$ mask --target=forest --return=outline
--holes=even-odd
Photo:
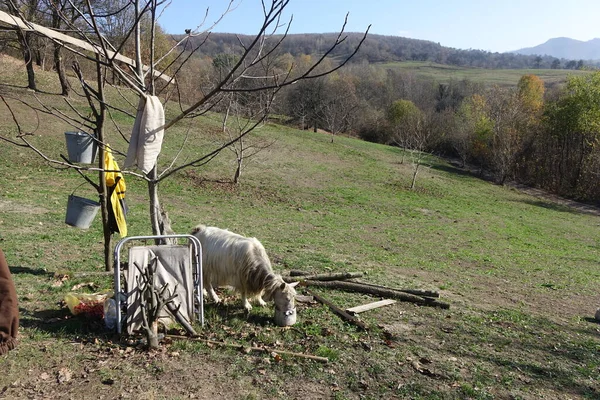
[[[262,66],[253,66],[253,72],[260,77],[259,68],[267,68],[282,75],[294,76],[290,71],[306,70],[320,59],[319,68],[336,71],[283,87],[269,103],[270,120],[330,134],[332,140],[339,134],[356,136],[366,140],[456,159],[462,165],[469,165],[500,184],[513,180],[582,201],[593,202],[600,200],[600,190],[596,180],[600,157],[597,146],[600,132],[600,71],[570,76],[562,85],[548,85],[534,74],[524,74],[516,86],[498,86],[466,80],[443,82],[420,78],[409,70],[398,70],[385,67],[392,61],[420,60],[471,68],[503,69],[508,68],[587,69],[583,61],[559,60],[554,58],[445,48],[433,42],[396,37],[348,33],[341,39],[333,33],[279,36],[270,36],[264,46],[271,52]],[[184,35],[169,35],[156,26],[156,48],[168,49],[176,43],[185,43],[180,56],[165,57],[166,73],[178,73],[179,101],[188,103],[228,73],[235,67],[252,37],[229,34],[197,34],[183,42]],[[69,96],[69,66],[76,57],[44,38],[9,28],[1,31],[0,51],[24,60],[29,79],[29,88],[35,90],[34,66],[59,73],[63,96]],[[257,79],[237,82],[238,88],[212,107],[210,112],[235,113],[250,119],[265,103],[264,94],[253,89]],[[30,20],[60,29],[66,18],[48,12],[50,8],[41,0],[21,1],[19,12]],[[122,43],[122,54],[132,53],[133,47],[120,30],[121,21],[106,17],[102,28],[106,37]],[[343,68],[337,69],[336,64],[360,44],[360,49]],[[84,59],[81,63],[84,74],[87,67]]]
[[[531,68],[562,69],[577,69],[598,67],[598,63],[590,60],[572,60],[560,59],[552,56],[524,55],[507,52],[503,53],[493,52],[475,49],[459,49],[442,46],[438,43],[430,41],[394,36],[389,36],[370,34],[362,44],[361,49],[353,58],[352,63],[380,63],[394,61],[426,61],[456,66],[498,69]],[[305,54],[321,54],[327,44],[335,40],[336,33],[324,33],[320,34],[291,34],[286,36],[286,40],[282,42],[280,48],[283,53],[288,53],[296,57]],[[212,57],[224,53],[228,53],[239,46],[240,42],[247,43],[252,40],[252,36],[238,35],[231,33],[211,33],[195,37],[193,42],[197,44],[202,43],[203,53]],[[347,55],[362,40],[362,33],[356,33],[347,34],[347,40],[330,55],[335,58]],[[271,39],[275,41],[281,39],[281,35],[274,35]],[[180,40],[184,35],[171,35],[176,40]]]

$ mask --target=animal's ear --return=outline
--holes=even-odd
[[[294,287],[298,285],[299,283],[299,281],[298,281],[288,284],[292,287]]]

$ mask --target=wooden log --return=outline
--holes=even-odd
[[[424,297],[439,298],[440,294],[435,291],[415,289],[400,289],[394,288],[378,285],[357,281],[354,282],[371,287],[389,290],[394,290],[415,295]]]
[[[167,307],[169,311],[174,317],[179,324],[192,336],[196,336],[198,335],[194,328],[193,327],[183,316],[180,311],[179,306],[175,306],[171,301],[171,303],[167,303]]]
[[[314,297],[312,296],[297,295],[295,297],[295,301],[301,303],[315,303]]]
[[[345,272],[343,273],[335,273],[317,274],[307,275],[292,277],[291,272],[289,277],[284,276],[283,278],[285,282],[289,283],[294,282],[301,280],[308,280],[329,281],[333,281],[351,279],[363,277],[363,273],[359,272]]]
[[[267,352],[281,354],[308,359],[316,361],[325,363],[329,362],[329,358],[300,353],[299,353],[282,350],[265,347],[249,346],[244,346],[240,344],[222,342],[208,339],[204,339],[197,337],[192,337],[177,335],[164,335],[167,337],[178,340],[187,340],[198,341],[213,345],[235,348],[242,349],[249,349],[253,351]]]
[[[332,312],[339,316],[343,319],[352,324],[364,330],[368,330],[368,326],[363,322],[358,319],[354,316],[348,313],[340,308],[334,304],[329,300],[321,296],[314,293],[307,289],[306,291],[315,298],[315,300],[323,304],[328,306]]]
[[[351,314],[356,314],[378,308],[396,303],[396,300],[389,299],[385,299],[383,300],[374,302],[354,307],[346,309],[346,313],[347,312]]]
[[[438,292],[434,291],[414,289],[400,289],[387,287],[363,282],[355,282],[365,285],[383,289],[394,290],[407,293],[412,294],[419,296],[426,297],[439,298],[440,296]],[[361,273],[353,273],[331,274],[312,274],[304,271],[296,270],[290,270],[289,277],[302,277],[302,279],[326,281],[331,280],[344,280],[342,279],[317,279],[313,277],[320,276],[325,276],[323,277],[339,275],[344,276],[344,274],[363,274]],[[352,278],[343,278],[346,279],[354,279]],[[291,283],[295,280],[290,280]],[[286,279],[284,276],[284,280]]]
[[[306,286],[330,288],[373,295],[386,298],[392,298],[403,301],[410,302],[426,306],[439,307],[443,309],[449,309],[450,305],[446,303],[438,301],[432,298],[422,297],[396,290],[374,287],[367,285],[363,285],[355,282],[333,281],[326,282],[310,280],[305,280],[300,284]]]
[[[296,276],[303,276],[310,275],[311,273],[303,271],[297,270],[290,270],[290,271],[289,275],[293,277]]]

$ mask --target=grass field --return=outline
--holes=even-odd
[[[271,308],[256,307],[246,316],[239,302],[226,292],[227,306],[206,305],[207,325],[201,332],[201,338],[242,344],[239,350],[190,341],[165,340],[160,351],[147,353],[137,338],[120,338],[105,330],[99,322],[70,316],[61,300],[75,285],[86,284],[88,292],[111,288],[111,277],[77,274],[103,271],[101,226],[98,218],[86,232],[63,224],[67,198],[83,181],[75,172],[53,168],[30,151],[0,140],[0,245],[7,256],[19,295],[21,318],[20,347],[0,359],[0,393],[7,398],[106,398],[173,399],[196,398],[267,399],[279,398],[334,399],[596,399],[600,397],[600,325],[592,319],[600,303],[600,250],[598,242],[600,218],[477,179],[439,159],[431,158],[410,191],[411,164],[401,164],[401,150],[339,136],[331,141],[329,136],[269,124],[256,132],[252,140],[275,142],[249,161],[239,187],[226,183],[233,175],[233,156],[227,150],[205,167],[178,173],[160,185],[161,198],[178,233],[187,233],[198,223],[219,226],[262,240],[278,273],[294,269],[318,272],[361,271],[365,282],[394,287],[438,290],[449,311],[401,302],[359,316],[370,328],[364,332],[342,321],[322,305],[299,304],[297,324],[290,329],[273,326]],[[205,118],[169,131],[160,163],[165,168],[189,132],[180,160],[204,153],[215,145],[215,122]],[[55,158],[64,151],[64,122],[46,117],[36,122],[35,114],[15,101],[9,100],[29,128],[38,127],[31,139]],[[149,235],[147,190],[143,181],[127,176],[130,235]],[[0,94],[35,103],[33,94],[18,88],[25,84],[18,68],[4,62]],[[314,289],[343,308],[378,300],[369,296]],[[329,357],[327,364],[289,356],[246,351],[252,345]],[[59,96],[39,93],[40,100],[68,110]],[[15,129],[3,107],[0,134]],[[111,144],[120,151],[127,147],[113,130],[109,133]],[[57,91],[51,76],[41,75],[44,90]],[[86,184],[76,191],[82,196],[94,196]],[[122,115],[117,122],[126,129],[133,121]]]
[[[408,62],[397,62],[380,64],[381,67],[396,70],[410,72],[423,79],[436,81],[440,83],[447,83],[452,80],[456,81],[467,80],[487,84],[496,84],[502,86],[516,86],[521,76],[528,74],[538,75],[546,84],[553,84],[565,81],[567,76],[586,74],[587,71],[555,69],[492,69],[478,68],[458,67],[430,62],[406,61]]]

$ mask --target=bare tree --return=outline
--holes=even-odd
[[[273,140],[262,140],[246,136],[239,137],[250,125],[254,123],[254,114],[262,112],[261,108],[255,104],[251,104],[249,108],[247,103],[246,107],[237,101],[237,97],[234,93],[227,102],[227,108],[222,114],[222,128],[226,143],[231,143],[229,147],[235,157],[235,170],[233,178],[233,184],[239,185],[242,173],[247,161],[264,150],[270,147],[274,142]],[[262,123],[260,126],[256,126],[255,129],[262,127]],[[240,140],[233,140],[238,136]],[[253,110],[252,106],[255,106]]]
[[[354,115],[359,105],[358,99],[355,93],[354,84],[343,76],[337,76],[329,79],[326,83],[326,88],[324,96],[324,103],[321,109],[321,115],[325,128],[332,134],[331,142],[333,142],[335,135],[349,130],[354,120]]]
[[[120,146],[114,143],[111,147],[123,155],[122,144],[127,145],[128,136],[119,130],[118,125],[109,118],[113,112],[121,112],[134,116],[139,101],[130,101],[133,93],[143,103],[150,96],[160,96],[164,99],[179,98],[178,77],[185,73],[187,64],[201,48],[212,27],[202,24],[170,48],[159,53],[156,44],[157,21],[162,9],[169,4],[161,0],[133,0],[123,3],[123,7],[108,14],[102,14],[91,0],[86,0],[82,8],[77,10],[82,23],[72,35],[78,37],[78,41],[53,35],[52,39],[82,59],[90,61],[95,67],[95,84],[89,83],[79,67],[78,76],[91,110],[91,117],[80,114],[74,106],[70,116],[50,104],[41,104],[35,110],[51,114],[74,126],[86,126],[94,131],[100,144],[100,160],[103,160],[106,141],[107,126],[110,122],[119,134],[110,141],[122,138]],[[329,55],[347,40],[344,32],[345,22],[335,40],[308,66],[299,69],[292,65],[284,72],[270,61],[277,57],[280,45],[286,39],[291,20],[284,24],[281,17],[290,0],[262,0],[263,19],[257,34],[248,41],[240,40],[237,60],[217,82],[197,92],[199,97],[178,104],[179,112],[162,126],[165,131],[214,109],[229,94],[258,94],[261,100],[260,112],[255,113],[251,122],[229,140],[202,155],[185,154],[187,140],[195,139],[188,133],[179,150],[172,160],[159,160],[148,174],[125,169],[124,174],[146,180],[148,187],[152,234],[161,234],[170,228],[165,223],[159,198],[159,183],[185,168],[198,168],[209,162],[218,154],[244,138],[266,120],[276,94],[283,88],[297,82],[317,80],[341,68],[353,57],[366,37],[368,30],[355,48],[340,61],[325,68]],[[98,189],[103,201],[103,219],[105,223],[106,191],[102,161],[97,167],[85,167],[69,163],[52,156],[48,150],[34,148],[25,135],[19,134],[15,137],[6,137],[3,133],[0,139],[30,148],[51,164],[83,171],[95,171],[99,173]],[[113,44],[103,33],[103,24],[107,18],[121,14],[127,14],[123,40]],[[110,103],[105,94],[108,73],[116,75],[121,85],[114,90],[122,95],[122,101],[130,104],[130,110]],[[106,268],[110,270],[110,234],[105,225],[105,254]],[[121,54],[132,41],[133,46],[132,61]],[[223,18],[230,12],[233,1],[228,1],[229,6],[223,13]],[[196,39],[193,46],[189,44],[192,38]],[[283,34],[274,35],[283,29]],[[14,117],[18,126],[18,116]]]
[[[507,179],[512,177],[516,164],[516,160],[520,157],[523,142],[522,139],[526,122],[526,115],[524,111],[523,103],[519,97],[518,92],[512,89],[504,89],[494,86],[488,94],[487,98],[488,114],[491,121],[493,121],[493,130],[491,160],[496,180],[500,184],[504,184]]]
[[[288,94],[287,102],[291,115],[298,119],[300,128],[305,129],[312,127],[314,132],[317,132],[322,114],[322,109],[324,105],[325,89],[325,78],[319,79],[307,80],[300,83],[291,90]]]
[[[14,29],[24,60],[27,72],[28,82],[28,88],[35,91],[37,89],[35,79],[34,62],[34,58],[36,50],[35,43],[35,36],[32,32],[16,27]],[[24,20],[31,22],[34,22],[37,18],[37,13],[39,6],[39,0],[8,0],[6,4],[8,9],[12,14],[20,17]]]
[[[68,32],[76,30],[75,25],[82,16],[78,10],[82,9],[85,5],[85,0],[43,0],[45,10],[50,14],[51,28],[58,31]],[[57,42],[53,42],[53,56],[54,68],[58,76],[61,88],[61,94],[64,96],[69,96],[70,86],[65,69],[63,57],[63,46]]]
[[[431,136],[431,132],[426,125],[426,115],[416,106],[410,100],[398,100],[393,103],[388,111],[388,119],[394,129],[393,142],[404,150],[403,155],[408,151],[413,168],[413,173],[410,187],[411,191],[415,188],[417,175],[425,157]]]

